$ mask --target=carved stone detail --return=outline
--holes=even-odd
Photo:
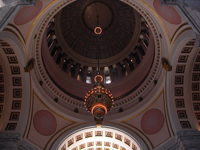
[[[162,67],[167,71],[171,71],[172,70],[172,66],[170,66],[168,60],[165,58],[163,58],[161,59],[162,63]]]
[[[24,71],[26,72],[30,72],[34,67],[35,59],[31,58],[33,59],[30,59],[26,67],[24,67]]]

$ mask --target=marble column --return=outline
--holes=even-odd
[[[56,62],[61,50],[62,49],[58,48],[53,57],[54,61]]]
[[[121,67],[122,66],[118,63],[117,65],[116,63],[118,75],[119,79],[122,79],[123,77]]]
[[[149,39],[148,35],[144,32],[142,32],[142,34],[145,40],[149,43]]]
[[[0,149],[3,150],[38,150],[30,144],[28,143],[23,139],[21,134],[17,133],[12,133],[0,132]]]
[[[47,38],[47,43],[49,43],[52,39],[52,37],[56,34],[54,32],[50,32]]]
[[[52,21],[47,27],[47,32],[51,31],[49,30],[54,30],[55,29],[54,24]]]
[[[199,150],[200,148],[200,131],[191,130],[187,130],[185,131],[179,131],[176,133],[178,137],[178,138],[181,142],[181,144],[184,148],[186,150]]]
[[[134,64],[133,65],[135,69],[138,65],[136,60],[133,54],[131,52],[130,56],[132,61],[130,61]]]
[[[200,1],[198,0],[160,0],[162,6],[163,5],[169,5],[173,6],[178,10],[181,15],[188,23],[194,31],[196,34],[195,47],[200,48],[200,40],[199,42],[200,36],[200,13],[199,15],[200,9]]]
[[[125,58],[123,61],[125,65],[127,73],[130,74],[131,71],[127,60]]]
[[[75,73],[74,72],[74,77],[76,80],[79,73],[80,69],[80,64],[76,64]]]
[[[65,72],[69,75],[71,67],[71,66],[73,62],[74,61],[70,60],[69,61],[67,65],[67,68]]]
[[[178,131],[176,134],[176,136],[166,143],[159,148],[158,150],[200,150],[200,131],[194,130],[187,130],[183,131]]]
[[[140,40],[140,44],[142,47],[145,53],[147,52],[147,47],[145,43],[144,44],[143,40]]]
[[[66,55],[63,55],[59,64],[59,66],[62,70],[63,67],[64,61],[65,63]]]
[[[2,2],[1,0],[0,9],[0,32],[4,29],[7,24],[14,16],[22,6],[34,6],[36,4],[36,0],[3,0]]]
[[[50,46],[49,48],[49,52],[52,53],[53,50],[57,43],[58,43],[57,40],[54,40]]]

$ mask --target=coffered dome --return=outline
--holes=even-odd
[[[82,1],[77,1],[70,4],[63,8],[55,17],[55,25],[57,38],[61,46],[64,50],[66,54],[75,59],[83,59],[82,57],[89,59],[97,59],[97,49],[99,49],[99,59],[108,59],[118,54],[118,58],[121,58],[122,52],[128,45],[134,46],[137,42],[139,37],[140,23],[140,15],[133,8],[126,4],[117,0],[99,1],[84,0]],[[97,39],[98,36],[94,33],[94,29],[97,25],[97,15],[99,18],[99,25],[103,31],[99,36],[99,42]]]
[[[73,2],[59,10],[51,19],[44,21],[44,25],[48,21],[48,23],[42,36],[41,47],[41,53],[42,65],[44,65],[44,70],[40,70],[42,74],[48,74],[43,79],[47,84],[48,90],[45,91],[53,96],[50,91],[58,89],[56,93],[58,101],[62,101],[62,106],[67,107],[68,103],[71,105],[80,106],[81,110],[84,106],[82,102],[87,91],[91,89],[94,84],[94,77],[97,73],[102,75],[104,79],[103,83],[106,84],[106,88],[110,90],[113,95],[115,101],[114,109],[123,105],[129,105],[127,104],[135,100],[134,106],[149,94],[142,96],[143,92],[150,93],[146,89],[150,86],[155,86],[154,82],[154,78],[158,78],[156,74],[158,69],[160,54],[156,49],[160,49],[159,40],[155,40],[156,30],[151,30],[156,27],[153,24],[149,25],[150,19],[145,17],[144,11],[140,12],[129,5],[117,0],[99,1],[84,0]],[[94,33],[94,28],[99,25],[103,31],[99,36]],[[99,59],[99,69],[98,66],[98,57]],[[42,73],[45,69],[46,73]]]
[[[124,150],[143,150],[200,148],[200,94],[199,90],[200,84],[200,49],[198,44],[200,27],[198,23],[200,17],[198,9],[193,9],[192,2],[173,1],[174,6],[167,0],[23,0],[19,1],[7,0],[0,4],[1,11],[0,46],[0,143],[1,149],[56,150],[111,150],[115,149]],[[94,33],[94,28],[98,26],[103,30],[99,36]],[[95,87],[95,75],[97,83]],[[102,123],[101,129],[99,123]]]

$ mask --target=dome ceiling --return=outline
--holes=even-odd
[[[85,0],[81,0],[72,3],[63,8],[55,17],[56,21],[56,29],[58,34],[58,40],[61,45],[68,45],[75,53],[88,59],[97,59],[97,49],[99,46],[99,59],[106,59],[116,55],[120,53],[130,42],[133,36],[138,36],[134,34],[136,29],[136,17],[140,23],[140,18],[137,12],[133,8],[126,4],[117,0],[113,0],[105,1],[102,0],[98,1]],[[97,25],[97,14],[99,17],[99,25],[103,30],[102,34],[99,35],[99,41],[98,43],[97,36],[94,32],[94,29]],[[70,55],[69,49],[64,46],[67,55]]]
[[[106,87],[113,94],[114,100],[124,104],[132,100],[139,99],[139,95],[142,95],[142,92],[146,92],[145,89],[152,84],[153,85],[151,74],[154,78],[156,69],[151,68],[158,64],[154,64],[155,46],[153,33],[156,31],[152,31],[145,18],[140,15],[139,12],[132,7],[120,1],[116,0],[100,1],[83,0],[73,2],[65,6],[48,21],[48,25],[45,29],[41,43],[41,48],[42,62],[46,71],[48,81],[47,85],[51,90],[46,92],[48,93],[52,91],[61,98],[63,103],[74,105],[82,107],[83,106],[80,101],[83,101],[86,92],[91,89],[94,83],[93,79],[97,72],[103,76]],[[93,28],[95,28],[97,24],[97,16],[99,16],[99,25],[103,31],[101,35],[96,35]],[[99,69],[97,69],[97,50],[99,46]],[[132,95],[135,91],[136,98]],[[141,89],[139,92],[136,90]]]
[[[182,139],[198,135],[200,130],[199,100],[200,58],[200,50],[194,46],[196,35],[190,26],[192,22],[187,22],[181,14],[173,7],[161,5],[159,0],[150,1],[146,0],[117,0],[95,1],[77,0],[37,0],[36,6],[27,6],[13,12],[11,17],[5,19],[7,24],[0,34],[1,51],[0,72],[0,126],[4,140],[0,144],[10,150],[14,146],[20,148],[52,150],[58,149],[83,150],[107,150],[172,149],[172,147],[188,147]],[[84,102],[85,95],[94,85],[94,76],[98,73],[102,75],[105,81],[103,85],[111,92],[114,98],[114,104],[112,109],[104,118],[102,128],[96,127],[91,114],[87,112]],[[89,43],[95,44],[94,54],[98,49],[98,45],[103,43],[102,41],[90,42],[93,36],[93,30],[97,22],[97,14],[104,17],[98,22],[103,29],[103,33],[99,37],[109,31],[105,38],[112,32],[118,42],[116,46],[123,44],[124,48],[116,54],[111,45],[112,41],[105,41],[111,54],[107,57],[101,54],[100,66],[97,70],[97,56],[91,59],[87,55]],[[69,22],[71,26],[65,34],[71,38],[74,33],[78,37],[72,40],[72,48],[65,38],[61,28],[61,20],[67,30],[67,16],[73,16]],[[120,38],[122,32],[126,33],[125,38],[130,35],[131,39],[126,46]],[[136,20],[132,22],[128,19],[126,12],[130,5],[133,10],[132,17]],[[90,36],[85,42],[87,46],[81,47],[79,41],[83,40],[82,34]],[[167,58],[166,64],[173,67],[171,71],[165,70],[163,58]],[[199,137],[188,144],[200,147]],[[133,23],[129,26],[133,31],[124,28],[127,20]],[[122,25],[116,24],[115,19],[119,20],[122,14]],[[77,53],[75,47],[83,49],[84,53]],[[29,63],[30,59],[35,59],[34,65]],[[33,69],[27,73],[23,67]],[[14,144],[9,145],[14,136]],[[76,31],[81,28],[80,34]],[[118,15],[114,15],[115,9]],[[124,7],[121,14],[121,7]],[[119,26],[120,31],[116,32]],[[100,49],[102,54],[104,50]],[[18,15],[23,12],[22,16]],[[80,14],[75,13],[80,11]]]

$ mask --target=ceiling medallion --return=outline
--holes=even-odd
[[[84,101],[85,101],[84,104],[87,110],[93,114],[95,120],[97,125],[101,125],[102,120],[103,122],[103,117],[112,109],[114,102],[111,92],[104,88],[103,83],[102,85],[103,78],[100,74],[99,76],[99,50],[97,47],[98,68],[98,72],[97,74],[94,78],[95,84],[93,88],[89,91],[86,94]],[[101,34],[102,30],[100,26],[99,28],[99,16],[97,13],[97,26],[94,30],[94,31],[97,36],[97,41],[99,44],[99,34]]]

